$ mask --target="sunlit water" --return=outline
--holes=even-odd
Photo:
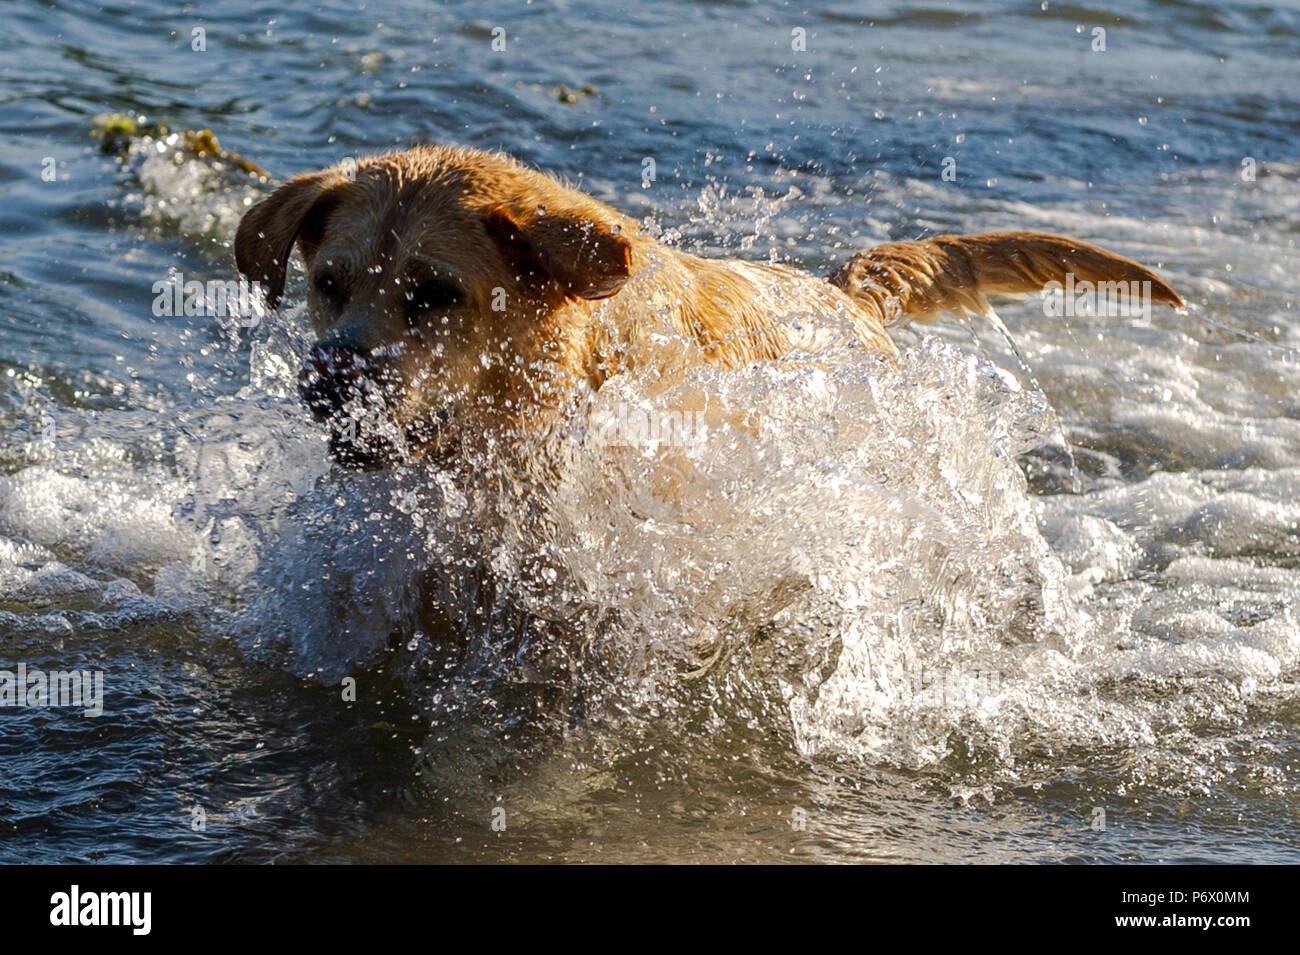
[[[562,5],[560,9],[410,4],[203,19],[146,5],[17,4],[6,15],[0,153],[0,663],[105,671],[104,716],[35,707],[0,710],[0,856],[8,860],[981,860],[1295,861],[1300,659],[1300,324],[1296,312],[1300,14],[1290,8],[1144,1],[1120,18],[1085,5],[885,6],[775,9],[744,4]],[[307,338],[296,277],[285,312],[267,323],[152,314],[155,281],[230,277],[233,226],[265,187],[149,137],[119,162],[89,139],[92,115],[127,111],[216,135],[278,177],[416,139],[498,146],[574,179],[683,247],[824,268],[871,243],[933,231],[1034,228],[1084,236],[1158,266],[1191,306],[1142,319],[1048,319],[1034,301],[1001,312],[1041,392],[991,325],[908,328],[896,363],[848,348],[725,372],[703,368],[681,383],[719,412],[678,447],[608,447],[591,423],[631,407],[667,411],[679,396],[628,378],[586,398],[530,480],[500,472],[490,448],[467,448],[461,468],[358,475],[334,468],[292,385]],[[496,24],[507,26],[507,52],[490,51]],[[556,85],[598,92],[562,103]],[[206,53],[191,50],[192,27],[206,27]],[[791,51],[793,28],[807,29],[807,51]],[[957,182],[940,179],[944,157],[956,158]]]

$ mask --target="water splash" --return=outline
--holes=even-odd
[[[1101,482],[1070,496],[1032,497],[1016,459],[1058,428],[1041,388],[997,315],[992,318],[1033,387],[951,345],[926,337],[889,362],[849,347],[730,371],[700,367],[672,388],[628,375],[583,398],[566,428],[539,449],[534,473],[506,473],[487,447],[465,447],[462,468],[353,475],[331,467],[322,436],[297,402],[293,380],[308,339],[300,308],[257,330],[246,389],[226,398],[194,368],[195,405],[160,411],[85,411],[60,407],[36,379],[16,375],[0,408],[11,441],[0,486],[0,623],[11,633],[60,633],[183,618],[213,642],[233,640],[245,654],[327,682],[378,662],[397,669],[429,713],[465,705],[449,685],[472,685],[489,705],[474,716],[516,726],[497,706],[512,686],[560,691],[564,727],[579,709],[588,725],[610,725],[614,748],[625,732],[773,734],[805,756],[847,755],[876,764],[934,771],[963,791],[985,792],[990,779],[1017,779],[1062,750],[1122,753],[1173,788],[1217,778],[1214,763],[1250,708],[1288,699],[1299,654],[1295,638],[1300,571],[1251,564],[1253,553],[1296,554],[1295,460],[1277,432],[1276,470],[1158,475],[1128,486]],[[154,148],[141,171],[146,196],[179,194],[210,208],[210,186],[172,178],[174,161]],[[603,421],[680,418],[682,408],[700,409],[688,432],[610,442]],[[213,218],[176,215],[181,228],[204,234],[235,218],[248,197],[231,193]],[[57,455],[34,422],[56,420]],[[166,218],[176,207],[160,200],[146,214]]]

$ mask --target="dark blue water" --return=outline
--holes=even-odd
[[[194,6],[11,1],[4,6],[0,59],[0,665],[105,670],[105,715],[28,707],[0,709],[0,859],[7,861],[554,860],[1298,861],[1300,596],[1300,377],[1296,276],[1300,270],[1300,5],[1146,0],[1120,5],[1045,3],[318,3]],[[311,569],[272,501],[312,499],[315,516],[340,503],[328,546],[343,552],[370,533],[318,450],[299,467],[291,437],[310,433],[290,395],[274,393],[266,355],[293,356],[274,335],[243,336],[209,317],[154,317],[152,286],[175,270],[197,279],[230,278],[233,224],[267,184],[224,173],[150,138],[115,156],[91,136],[96,116],[118,112],[177,129],[204,129],[278,179],[352,157],[430,140],[502,149],[565,177],[695,249],[823,268],[872,243],[936,232],[1028,228],[1078,234],[1158,266],[1193,307],[1137,328],[1046,323],[1031,305],[1002,311],[1073,446],[1083,485],[1071,494],[1060,443],[1024,456],[1031,510],[1081,624],[1060,638],[1030,626],[1034,664],[1005,663],[1017,688],[998,717],[914,711],[820,746],[770,682],[723,679],[631,724],[556,714],[518,687],[444,689],[399,649],[355,669],[361,693],[345,702],[325,658],[286,664],[257,646],[329,630],[329,612],[303,597]],[[222,532],[214,590],[185,577],[190,539],[210,515]],[[998,335],[939,329],[940,338],[1020,372]],[[220,476],[193,462],[218,445],[250,454]],[[401,601],[382,572],[364,593],[378,608]],[[1048,649],[1079,669],[1053,683]],[[413,638],[394,611],[397,648]],[[565,103],[558,87],[595,90]]]

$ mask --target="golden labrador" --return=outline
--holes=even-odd
[[[475,149],[427,146],[294,177],[248,211],[238,229],[234,250],[239,271],[260,284],[273,307],[283,292],[287,263],[296,244],[307,268],[309,315],[319,338],[300,377],[301,394],[319,420],[330,422],[331,450],[342,463],[368,468],[450,450],[466,439],[498,440],[551,425],[578,391],[635,368],[670,377],[693,364],[707,362],[729,367],[810,350],[852,334],[868,350],[897,353],[886,328],[908,320],[933,320],[940,312],[984,313],[987,295],[1039,291],[1050,283],[1141,283],[1150,299],[1181,307],[1178,294],[1147,267],[1085,242],[1044,233],[1003,232],[885,244],[857,255],[824,279],[781,264],[702,258],[662,244],[614,209],[504,155]]]

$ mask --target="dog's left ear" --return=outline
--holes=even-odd
[[[237,268],[241,274],[262,285],[269,308],[274,308],[283,291],[289,258],[296,240],[308,246],[319,241],[319,225],[330,208],[333,188],[345,179],[337,169],[328,169],[319,172],[297,176],[287,181],[245,213],[238,226],[234,247]]]
[[[602,299],[616,294],[630,276],[630,244],[619,232],[620,225],[596,213],[589,214],[559,210],[551,211],[540,206],[525,213],[500,207],[486,213],[485,228],[509,264],[525,276],[550,277],[569,295],[587,299]]]

